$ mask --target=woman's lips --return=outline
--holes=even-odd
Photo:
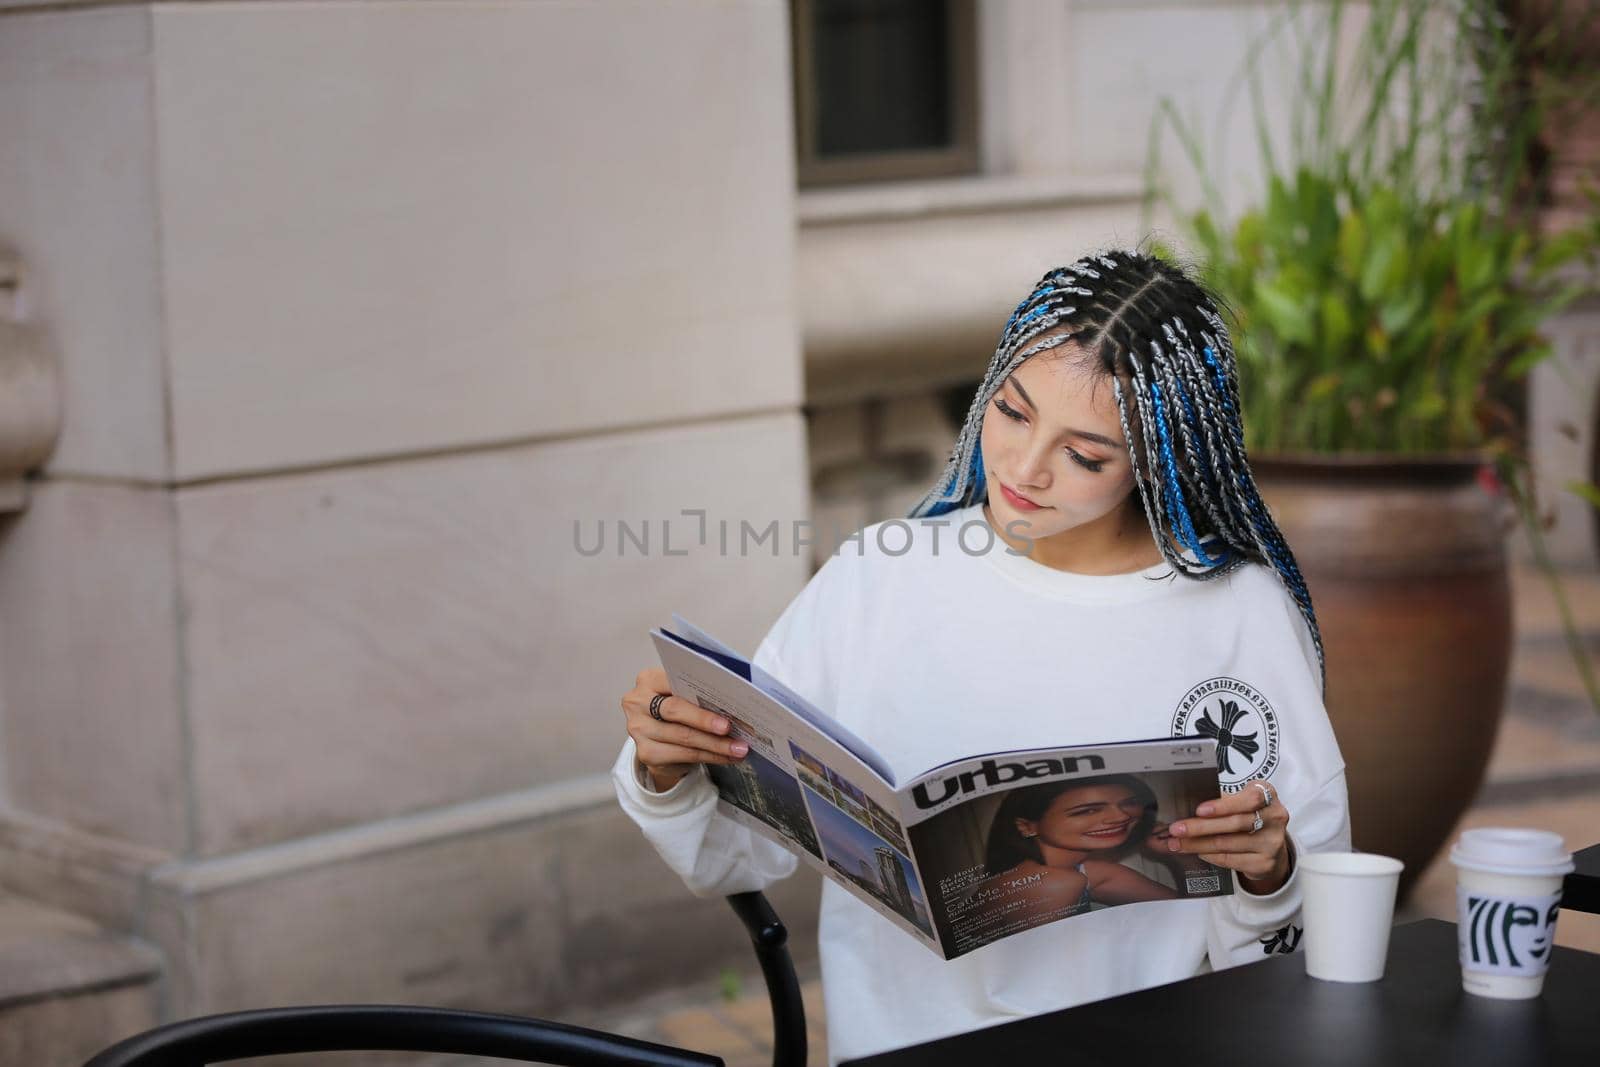
[[[1104,838],[1124,835],[1129,830],[1130,822],[1125,822],[1113,827],[1099,830],[1086,832],[1087,836]]]
[[[1017,494],[1002,482],[1000,486],[1007,501],[1014,507],[1022,511],[1039,510],[1043,507]]]

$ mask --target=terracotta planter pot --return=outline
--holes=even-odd
[[[1346,761],[1354,847],[1403,859],[1402,895],[1437,852],[1480,786],[1505,702],[1513,621],[1504,537],[1510,521],[1506,504],[1477,481],[1482,462],[1475,454],[1403,459],[1380,455],[1275,455],[1251,457],[1259,488],[1305,575],[1324,639],[1328,679],[1327,706]]]

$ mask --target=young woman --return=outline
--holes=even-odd
[[[1130,904],[1039,927],[945,962],[832,882],[823,883],[819,944],[831,1060],[852,1058],[1251,961],[1298,944],[1299,898],[1294,853],[1350,848],[1344,766],[1324,709],[1322,645],[1310,598],[1293,556],[1257,493],[1245,452],[1232,347],[1215,301],[1182,270],[1138,251],[1108,250],[1046,274],[1010,316],[941,479],[906,519],[873,524],[843,543],[785,610],[759,647],[754,660],[875,746],[903,779],[970,753],[1200,734],[1217,739],[1220,794],[1164,832],[1172,856],[1199,856],[1233,871],[1236,892],[1223,897]],[[735,762],[746,754],[723,717],[671,696],[664,671],[645,670],[621,701],[629,735],[613,771],[621,805],[692,891],[707,896],[764,888],[796,869],[794,855],[719,813],[703,764]]]

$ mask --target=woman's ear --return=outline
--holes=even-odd
[[[1037,825],[1035,821],[1019,817],[1015,821],[1017,832],[1024,838],[1033,838],[1037,836]]]

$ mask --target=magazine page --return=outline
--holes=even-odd
[[[895,785],[895,777],[886,760],[869,745],[837,721],[771,675],[724,644],[674,613],[673,619],[680,632],[661,630],[662,634],[718,662],[780,703],[793,713],[849,751],[887,783]]]
[[[1165,827],[1220,794],[1214,739],[1194,737],[989,755],[948,764],[918,778],[903,795],[900,812],[945,958],[954,958],[1001,939],[1041,925],[1128,903],[1221,896],[1234,891],[1228,872],[1194,856],[1167,852]]]
[[[734,819],[782,845],[932,949],[938,951],[928,907],[898,816],[900,802],[891,785],[848,749],[749,679],[747,664],[721,646],[699,647],[675,634],[657,630],[651,634],[674,693],[728,718],[732,735],[749,745],[747,756],[732,765],[705,765],[719,793],[722,810]]]

